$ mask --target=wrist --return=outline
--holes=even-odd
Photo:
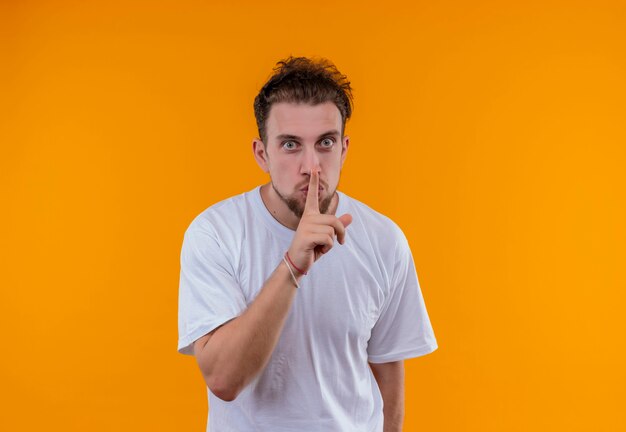
[[[285,255],[282,260],[282,264],[284,264],[287,270],[287,277],[290,282],[291,283],[297,288],[299,288],[299,280],[301,277],[301,275],[295,271],[289,263]]]
[[[287,250],[284,257],[290,266],[290,267],[294,272],[295,273],[300,276],[307,275],[307,271],[306,271],[300,267],[295,264],[294,263],[289,254]]]

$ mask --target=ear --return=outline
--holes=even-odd
[[[264,172],[269,173],[269,159],[263,142],[257,137],[252,141],[252,145],[254,157],[257,163]]]
[[[342,143],[341,163],[341,167],[343,167],[344,162],[347,155],[350,140],[349,136],[344,136]]]

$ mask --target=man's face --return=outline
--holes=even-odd
[[[273,190],[278,198],[298,218],[302,217],[311,170],[320,171],[319,197],[321,214],[327,212],[339,182],[340,172],[347,153],[350,138],[341,136],[342,120],[338,109],[331,101],[316,105],[281,102],[272,105],[266,125],[267,140],[263,149],[255,143],[255,157],[263,169],[270,174]]]

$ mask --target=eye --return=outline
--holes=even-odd
[[[320,143],[322,147],[327,148],[331,148],[334,144],[334,140],[330,138],[324,138]]]
[[[282,147],[287,150],[292,150],[296,148],[296,143],[293,141],[285,141],[284,143],[283,141]]]

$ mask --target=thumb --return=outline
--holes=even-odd
[[[338,218],[342,223],[345,226],[343,227],[348,227],[352,222],[353,219],[351,215],[349,214],[344,214]]]

